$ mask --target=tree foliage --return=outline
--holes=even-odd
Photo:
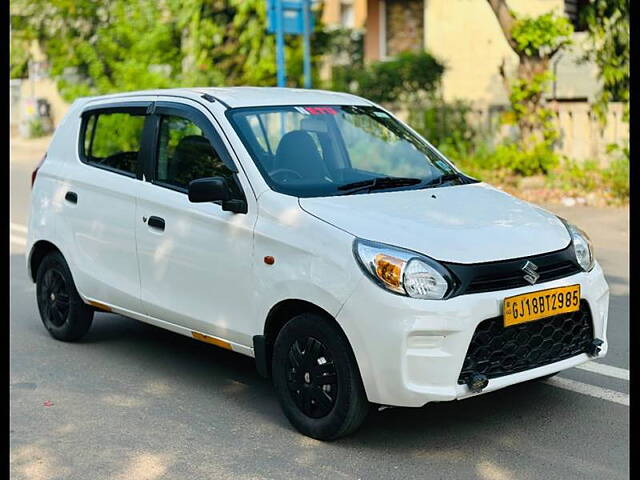
[[[557,16],[551,12],[537,17],[516,17],[511,33],[516,46],[515,50],[518,55],[523,56],[542,58],[549,57],[562,47],[570,43],[573,30],[571,23],[566,18]]]
[[[126,0],[14,0],[11,5],[12,41],[16,49],[18,40],[36,39],[49,60],[52,76],[58,80],[61,93],[67,100],[80,96],[139,89],[187,86],[256,85],[274,85],[276,77],[274,37],[266,34],[266,3],[262,0],[141,0],[134,2]],[[289,85],[302,85],[302,46],[299,37],[286,37]],[[19,71],[19,60],[24,64],[24,49],[15,52],[16,63],[15,72]],[[314,63],[322,52],[314,40],[312,47]],[[316,22],[317,30],[321,28],[320,22]]]
[[[602,83],[602,89],[598,96],[594,109],[601,121],[605,120],[608,103],[614,101],[625,103],[625,120],[628,121],[629,113],[630,63],[630,0],[591,0],[588,6],[584,9],[582,19],[588,30],[587,52],[584,59],[592,61],[598,66],[599,76]]]

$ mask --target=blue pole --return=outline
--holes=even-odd
[[[303,60],[304,82],[304,88],[312,88],[311,68],[310,49],[310,0],[303,0]]]
[[[283,20],[283,15],[282,0],[274,0],[275,2],[276,13],[275,17],[276,29],[276,51],[277,73],[277,87],[286,87],[286,69],[285,60],[284,43]]]

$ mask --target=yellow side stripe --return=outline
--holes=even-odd
[[[92,306],[107,312],[112,312],[112,309],[106,305],[102,304],[98,302],[92,301],[88,301],[88,304]]]
[[[196,339],[208,343],[212,344],[225,349],[232,350],[231,344],[227,342],[207,335],[192,331],[192,336]]]

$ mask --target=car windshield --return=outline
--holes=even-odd
[[[269,186],[275,191],[299,197],[344,195],[396,189],[429,188],[454,182],[465,183],[464,179],[440,153],[385,112],[375,107],[363,106],[278,106],[239,108],[228,110],[227,115]]]

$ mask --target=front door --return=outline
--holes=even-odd
[[[246,346],[252,346],[250,311],[252,290],[251,257],[253,227],[255,223],[255,208],[249,208],[247,215],[223,211],[219,203],[190,203],[186,191],[191,180],[204,177],[223,176],[235,189],[238,196],[244,198],[244,193],[228,151],[205,113],[194,106],[157,102],[146,133],[146,138],[152,138],[148,162],[145,168],[145,180],[141,184],[138,197],[136,227],[143,314]]]

